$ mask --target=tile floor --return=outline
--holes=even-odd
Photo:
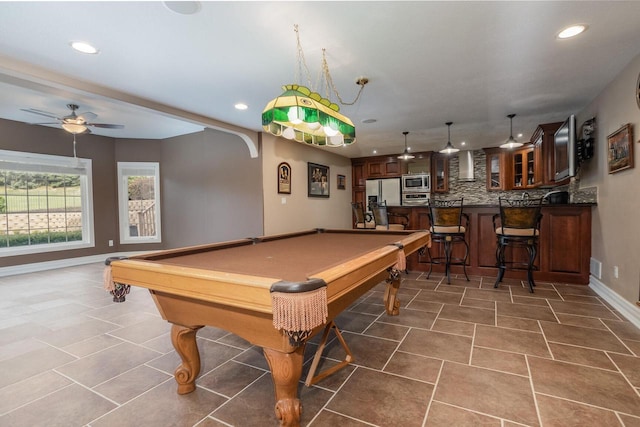
[[[510,281],[494,291],[492,278],[455,279],[450,286],[413,272],[402,281],[400,317],[387,317],[382,306],[382,284],[364,296],[336,320],[356,359],[353,364],[311,387],[299,386],[304,409],[302,424],[310,426],[492,426],[501,427],[530,426],[640,426],[640,331],[616,313],[586,286],[539,283],[535,294],[529,294],[520,282]],[[168,324],[160,318],[147,290],[134,288],[124,304],[114,304],[101,286],[102,264],[89,265],[0,278],[0,426],[138,426],[275,426],[273,388],[262,350],[221,330],[206,327],[197,334],[203,366],[195,393],[178,396],[172,374],[179,360],[170,343]],[[343,348],[332,343],[325,351],[324,368],[343,357]],[[307,344],[307,368],[317,343]]]

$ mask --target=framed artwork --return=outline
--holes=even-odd
[[[337,177],[337,189],[344,190],[346,189],[346,179],[345,175],[342,175],[338,174]]]
[[[608,170],[609,174],[615,173],[627,169],[634,168],[633,141],[633,126],[629,123],[607,136],[608,146]]]
[[[321,197],[328,198],[330,193],[329,180],[329,167],[322,165],[308,162],[308,197]]]
[[[285,162],[283,162],[278,165],[278,194],[291,194],[291,168],[289,164]]]

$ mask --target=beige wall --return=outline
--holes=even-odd
[[[247,146],[240,137],[219,131],[207,129],[205,131],[173,138],[162,141],[162,157],[161,168],[163,245],[166,249],[263,235],[262,194],[262,167],[260,158],[251,158]]]
[[[317,228],[351,228],[351,160],[329,151],[263,133],[262,140],[263,187],[264,209],[264,233],[268,235]],[[330,198],[315,198],[307,196],[307,162],[322,164],[330,167]],[[277,167],[282,162],[287,162],[291,167],[292,186],[290,194],[277,194]],[[337,174],[346,175],[346,190],[337,190]]]
[[[224,132],[205,130],[205,131],[164,140],[115,139],[93,135],[78,135],[77,153],[79,157],[92,159],[94,210],[95,248],[90,248],[6,257],[0,257],[0,267],[4,267],[124,251],[145,251],[200,244],[246,237],[263,235],[262,176],[262,158],[251,158],[247,146],[241,138]],[[160,162],[161,186],[162,244],[119,245],[117,190],[117,161]],[[60,129],[29,125],[0,119],[0,149],[67,156],[73,156],[72,136]],[[112,247],[108,246],[109,239],[116,244]]]
[[[83,249],[4,257],[0,257],[0,267],[86,256],[112,252],[114,248],[108,246],[108,240],[117,236],[117,208],[114,204],[117,197],[116,178],[116,169],[114,155],[114,139],[93,135],[77,135],[77,157],[92,159],[95,247]],[[25,152],[65,156],[73,156],[73,139],[72,135],[61,129],[30,125],[18,122],[0,119],[0,149]]]
[[[580,187],[598,186],[598,205],[593,212],[592,239],[592,257],[602,262],[602,282],[628,301],[633,302],[640,300],[640,167],[639,157],[640,146],[637,142],[640,137],[640,111],[635,100],[635,92],[640,71],[640,56],[637,56],[603,91],[590,105],[578,114],[578,128],[586,120],[595,116],[597,120],[596,155],[580,170]],[[627,123],[631,123],[634,128],[634,147],[635,168],[609,175],[607,165],[607,136]],[[613,273],[614,265],[619,267],[619,277],[615,278]]]

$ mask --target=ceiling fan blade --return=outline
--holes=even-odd
[[[101,128],[121,129],[124,128],[124,125],[113,124],[95,123],[85,123],[86,126],[91,126]]]
[[[61,119],[54,115],[50,113],[43,111],[31,108],[27,108],[29,109],[21,109],[21,111],[29,112],[30,113],[39,115],[47,117],[52,118],[59,120],[61,120]]]
[[[97,114],[96,114],[92,112],[85,112],[77,114],[78,118],[83,119],[85,122],[97,118]]]
[[[37,123],[28,123],[31,125],[60,125],[60,123],[58,122],[41,122]]]

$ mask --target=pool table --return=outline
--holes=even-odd
[[[400,283],[400,271],[405,270],[405,256],[422,249],[432,242],[427,231],[317,230],[307,231],[168,250],[111,261],[112,282],[148,288],[162,317],[172,324],[171,341],[183,361],[175,372],[179,395],[193,391],[200,368],[200,357],[196,342],[196,332],[204,326],[218,327],[233,333],[262,348],[271,371],[276,397],[275,413],[282,426],[296,426],[300,424],[301,406],[298,396],[298,385],[302,372],[303,355],[306,341],[315,335],[359,297],[383,280],[388,281],[383,303],[388,314],[398,315],[399,303],[396,296]]]

